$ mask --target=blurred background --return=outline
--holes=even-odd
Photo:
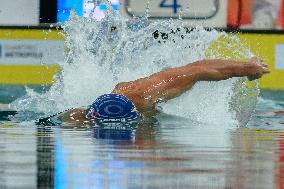
[[[107,4],[94,0],[0,0],[0,104],[8,103],[25,94],[25,86],[28,86],[36,90],[41,91],[47,90],[54,80],[54,76],[60,69],[58,62],[64,60],[64,37],[61,33],[60,26],[69,19],[71,10],[73,10],[80,16],[89,17],[93,17],[99,20],[103,18]],[[264,59],[269,65],[273,72],[259,81],[261,89],[278,90],[284,90],[284,0],[150,0],[111,0],[112,7],[126,17],[143,16],[148,2],[150,8],[148,12],[150,20],[175,18],[176,19],[183,18],[184,25],[188,27],[200,26],[217,28],[237,36],[245,43],[248,44],[254,54]],[[95,2],[98,6],[94,7]]]

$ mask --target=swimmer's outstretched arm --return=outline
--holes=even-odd
[[[155,110],[155,106],[158,101],[166,101],[180,95],[184,92],[192,88],[193,85],[198,81],[216,81],[225,80],[232,77],[242,77],[246,76],[251,80],[259,78],[264,74],[270,72],[266,65],[260,60],[256,58],[253,58],[248,61],[238,62],[240,61],[218,60],[202,60],[181,67],[173,68],[156,73],[148,77],[129,82],[123,82],[118,84],[112,92],[124,95],[131,99],[138,110],[143,114],[147,114],[148,112],[152,115]],[[62,121],[79,124],[89,123],[89,119],[85,118],[85,110],[79,108],[64,113],[59,117]]]
[[[133,101],[137,109],[143,112],[151,111],[155,108],[155,104],[159,101],[166,101],[180,95],[184,92],[192,88],[193,85],[198,81],[216,81],[225,80],[232,77],[242,77],[247,76],[251,80],[259,78],[264,74],[270,72],[266,65],[260,60],[255,57],[247,61],[239,62],[241,61],[217,60],[202,60],[181,67],[173,68],[156,73],[148,77],[139,79],[131,82],[124,82],[117,85],[113,91],[113,93],[117,93],[125,95]]]

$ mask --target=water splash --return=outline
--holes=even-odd
[[[83,18],[72,14],[70,21],[63,25],[66,46],[68,50],[65,61],[59,63],[63,70],[55,77],[57,81],[46,94],[39,94],[27,89],[28,95],[12,104],[19,111],[32,111],[49,115],[68,108],[85,106],[89,104],[97,97],[102,94],[111,92],[118,82],[129,81],[137,79],[167,68],[181,66],[205,58],[233,58],[238,57],[247,58],[251,55],[248,48],[239,52],[237,47],[232,54],[226,55],[227,49],[232,49],[234,44],[241,45],[237,38],[233,39],[223,32],[218,32],[214,30],[208,31],[200,27],[190,30],[183,28],[183,20],[149,21],[146,17],[129,19],[124,18],[112,9],[108,7],[105,18],[99,21],[91,18]],[[245,82],[237,79],[231,79],[220,82],[198,82],[192,90],[175,99],[160,105],[164,112],[188,118],[192,120],[218,124],[245,124],[249,118],[237,122],[238,118],[245,116],[244,114],[250,115],[255,105],[256,96],[245,87]],[[231,43],[218,43],[211,49],[213,42],[219,41],[220,37],[230,39]],[[248,110],[244,112],[246,101],[253,100]],[[240,96],[238,91],[242,91],[245,95]],[[253,86],[247,88],[257,89]],[[244,100],[239,101],[240,97]]]

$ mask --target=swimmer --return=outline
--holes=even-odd
[[[240,61],[220,60],[216,59],[212,60],[202,60],[180,67],[172,68],[155,73],[147,77],[138,79],[139,80],[118,83],[110,94],[106,94],[99,97],[87,108],[76,108],[62,113],[57,117],[64,122],[78,124],[101,124],[110,123],[113,125],[124,122],[127,123],[135,123],[141,118],[155,115],[157,113],[156,104],[159,102],[164,102],[177,97],[186,91],[190,90],[197,81],[216,81],[225,80],[234,77],[248,77],[249,80],[254,80],[260,78],[265,74],[270,72],[267,65],[263,63],[263,61],[255,57],[254,57],[246,61]]]

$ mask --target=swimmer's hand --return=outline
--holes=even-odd
[[[249,63],[250,67],[250,72],[248,76],[247,77],[250,81],[261,78],[264,74],[270,73],[270,70],[268,69],[268,65],[263,62],[264,61],[256,57],[252,57],[248,63]]]

